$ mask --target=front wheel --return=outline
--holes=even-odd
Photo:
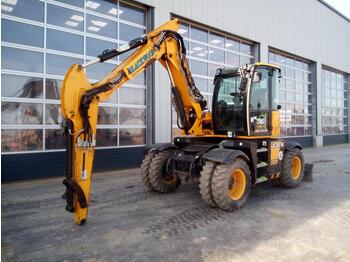
[[[304,158],[301,150],[297,148],[295,148],[289,151],[285,151],[284,156],[282,163],[282,171],[279,180],[282,186],[289,188],[294,188],[298,186],[299,186],[303,179],[304,174],[303,169],[304,171]]]
[[[214,171],[212,179],[212,192],[214,200],[217,206],[224,210],[231,211],[239,209],[244,206],[248,199],[251,187],[251,181],[250,170],[248,165],[246,161],[240,158],[236,158],[231,164],[221,164],[217,165]]]
[[[153,190],[152,186],[150,182],[149,173],[150,163],[151,165],[152,160],[156,153],[155,151],[149,151],[148,153],[143,160],[141,165],[140,168],[141,173],[140,173],[142,181],[146,187],[150,190]]]
[[[206,161],[205,165],[204,165],[202,170],[200,173],[199,185],[200,191],[201,196],[204,202],[209,205],[214,207],[216,206],[212,193],[212,179],[213,175],[216,165],[216,163],[211,161]]]
[[[149,166],[149,180],[153,190],[158,192],[165,193],[171,192],[175,190],[180,184],[180,179],[175,175],[167,172],[166,168],[168,160],[171,155],[171,153],[167,151],[157,153],[153,158]]]

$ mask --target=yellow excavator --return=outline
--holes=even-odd
[[[276,183],[289,188],[297,187],[303,179],[304,160],[300,144],[293,142],[285,142],[280,139],[280,106],[276,103],[278,94],[278,80],[281,71],[277,66],[265,63],[256,63],[235,68],[218,68],[214,80],[214,90],[211,112],[207,107],[207,102],[197,88],[190,72],[183,40],[178,31],[180,23],[179,19],[173,19],[156,29],[115,49],[105,50],[97,59],[82,65],[75,64],[69,68],[62,84],[61,105],[63,119],[62,126],[66,139],[66,176],[63,182],[67,189],[63,197],[66,201],[66,210],[74,213],[74,219],[77,224],[85,224],[88,213],[92,170],[96,140],[96,129],[99,103],[109,98],[118,88],[142,72],[155,61],[159,61],[169,75],[172,94],[172,101],[178,117],[178,125],[184,136],[175,137],[173,143],[155,144],[150,148],[141,165],[140,174],[143,182],[149,190],[163,193],[172,192],[182,183],[199,183],[200,193],[204,202],[211,206],[231,211],[241,208],[246,202],[252,187],[262,178],[269,179]],[[93,64],[105,61],[134,49],[133,53],[103,79],[94,84],[90,84],[84,69]]]

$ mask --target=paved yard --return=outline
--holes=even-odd
[[[289,190],[266,183],[257,185],[252,192],[249,203],[242,210],[230,213],[207,207],[202,203],[196,186],[189,185],[181,186],[176,193],[162,195],[148,192],[140,181],[137,169],[95,174],[89,218],[86,226],[78,226],[74,224],[70,213],[64,211],[64,201],[60,199],[64,189],[60,178],[6,184],[2,184],[2,260],[8,261],[254,261],[350,261],[350,144],[344,145],[305,150],[306,161],[315,163],[314,172],[314,183],[304,183],[297,189]]]

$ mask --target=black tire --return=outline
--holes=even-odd
[[[156,153],[155,151],[149,151],[147,155],[144,158],[140,167],[141,171],[141,173],[140,173],[142,181],[144,184],[149,190],[153,190],[153,188],[150,182],[149,175],[149,170],[150,164],[152,160]]]
[[[200,171],[199,185],[200,193],[203,200],[207,205],[215,207],[216,206],[212,193],[212,178],[216,165],[216,163],[211,161],[206,161],[201,172]]]
[[[304,174],[303,169],[304,171],[304,158],[302,153],[300,149],[296,148],[284,152],[284,157],[282,161],[282,170],[279,179],[282,186],[289,188],[294,188],[300,185],[303,179]],[[300,172],[298,177],[293,177],[292,168],[293,164],[293,160],[295,157],[299,158],[301,163]]]
[[[164,152],[160,152],[153,157],[149,167],[149,179],[151,185],[154,191],[155,191],[163,193],[173,192],[180,184],[180,179],[174,175],[168,174],[167,173],[166,169],[167,161],[170,157],[171,153],[167,151],[162,151]]]
[[[250,193],[251,187],[251,181],[250,170],[248,165],[246,161],[240,158],[236,158],[231,164],[221,164],[217,165],[214,171],[212,179],[212,192],[214,200],[217,206],[224,210],[229,211],[237,210],[244,206],[248,199]],[[231,175],[235,170],[240,170],[244,173],[245,183],[243,194],[237,199],[233,199],[230,195],[229,191],[230,187],[230,184],[234,183]]]

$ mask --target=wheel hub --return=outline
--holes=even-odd
[[[301,161],[299,156],[294,156],[292,159],[292,167],[291,174],[293,179],[296,180],[300,177],[301,173]]]
[[[241,199],[244,194],[246,186],[246,178],[244,173],[242,169],[236,169],[231,173],[231,177],[229,185],[229,195],[233,200],[237,200]]]

